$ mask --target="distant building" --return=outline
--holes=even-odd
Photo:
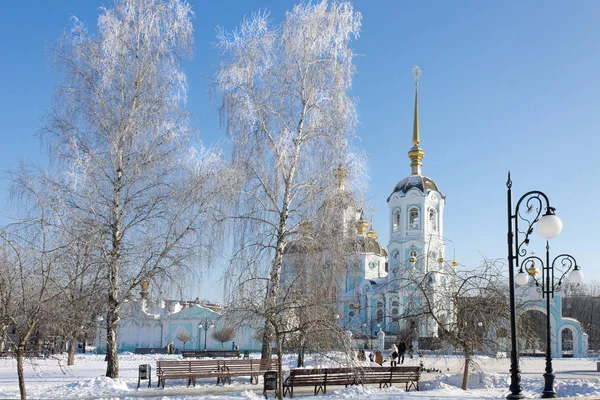
[[[229,326],[222,314],[224,309],[218,304],[204,303],[197,300],[184,302],[173,300],[160,301],[162,304],[152,305],[148,298],[148,281],[143,281],[139,298],[128,302],[123,306],[118,334],[118,351],[123,352],[127,351],[132,352],[137,348],[165,348],[168,344],[173,343],[174,348],[181,352],[185,345],[181,339],[187,339],[185,349],[204,349],[211,350],[231,348],[231,341],[222,344],[212,338],[213,332]],[[247,327],[237,328],[233,339],[242,351],[247,350],[253,351],[260,350],[260,342],[253,339],[254,330]],[[97,335],[98,351],[104,352],[106,344],[106,328],[100,328]]]

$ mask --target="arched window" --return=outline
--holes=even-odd
[[[412,230],[421,228],[420,227],[419,214],[419,209],[415,207],[414,207],[409,210],[409,217],[408,224],[409,224],[408,228]]]
[[[380,308],[377,312],[377,322],[378,324],[382,324],[383,323],[384,315],[384,311],[381,309]]]
[[[430,208],[428,214],[429,228],[433,231],[437,231],[438,229],[438,225],[437,210],[434,208]]]
[[[409,257],[412,258],[416,258],[418,256],[418,252],[414,249],[409,252]]]
[[[395,209],[393,212],[393,231],[395,232],[399,229],[400,225],[400,211],[399,209]]]

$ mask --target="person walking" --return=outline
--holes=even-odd
[[[406,351],[406,345],[404,341],[401,341],[398,345],[398,352],[401,365],[402,364],[404,363],[404,359]]]
[[[397,346],[394,344],[392,344],[391,349],[390,356],[391,360],[390,364],[392,367],[397,366],[397,363],[399,355]]]
[[[375,355],[375,363],[380,365],[381,367],[383,363],[383,356],[381,352],[382,351],[377,351]]]
[[[366,356],[364,350],[365,349],[360,348],[358,351],[358,355],[357,357],[359,361],[366,361]]]

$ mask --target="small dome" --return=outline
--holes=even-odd
[[[419,189],[420,191],[424,193],[429,190],[434,190],[440,192],[435,182],[431,179],[427,177],[419,175],[413,175],[403,179],[397,184],[391,194],[398,192],[407,193],[410,189],[415,188]]]
[[[375,238],[368,236],[357,236],[355,239],[355,244],[357,248],[353,249],[357,252],[366,253],[373,253],[382,256],[387,256],[387,252]]]

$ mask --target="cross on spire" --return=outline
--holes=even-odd
[[[420,85],[419,84],[419,77],[421,73],[419,66],[416,66],[412,68],[412,72],[414,73],[415,85],[416,86]]]

